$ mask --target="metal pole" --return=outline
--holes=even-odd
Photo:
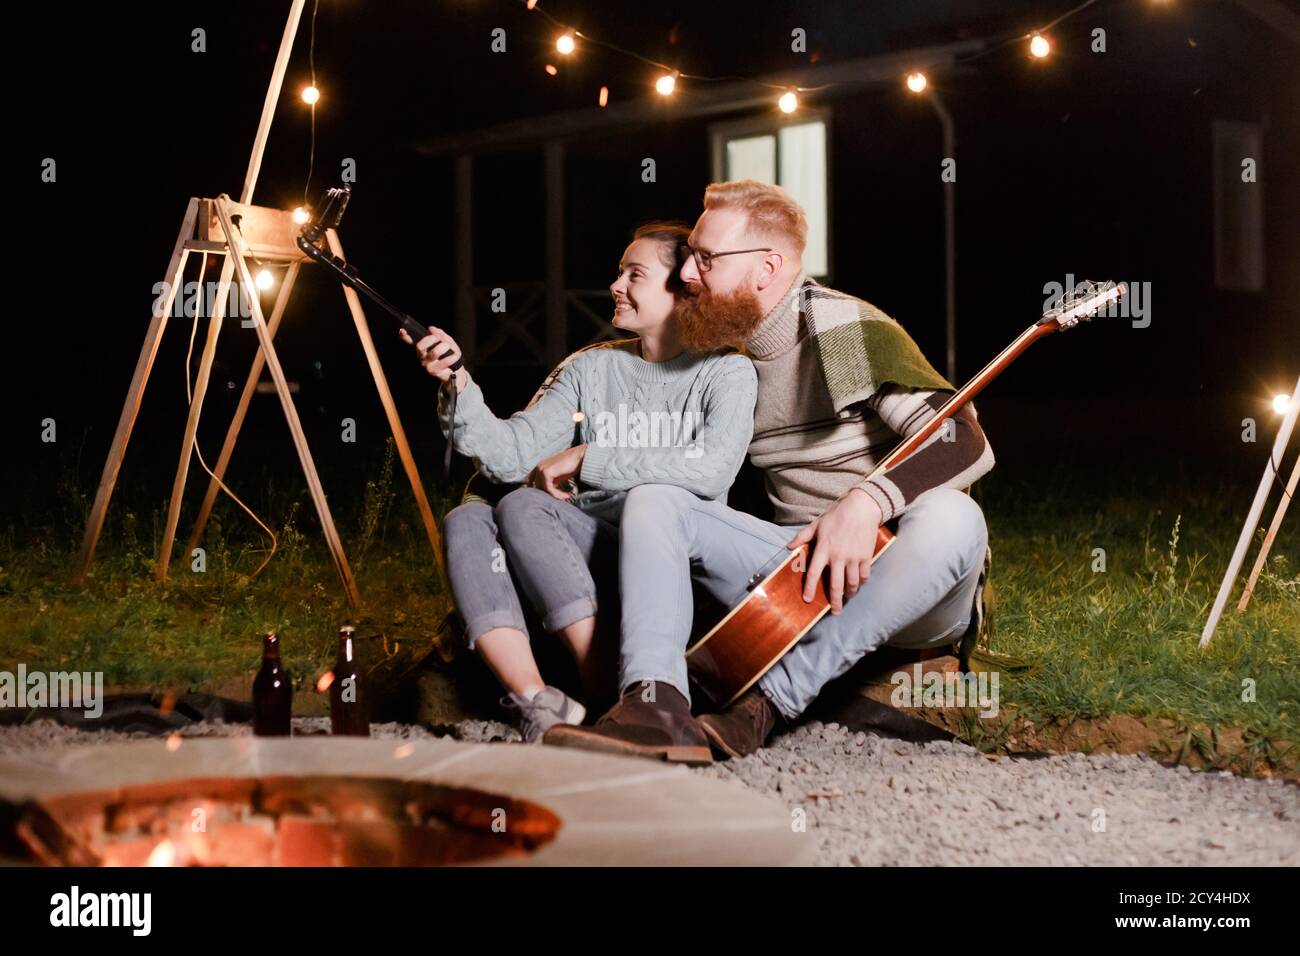
[[[953,181],[944,181],[945,304],[946,360],[946,374],[950,383],[957,384],[956,349],[955,279],[955,169],[953,169]],[[936,91],[931,90],[929,100],[940,121],[942,129],[944,159],[955,159],[955,135],[952,117]]]

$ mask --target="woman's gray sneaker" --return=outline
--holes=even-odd
[[[556,688],[547,686],[535,694],[531,700],[521,695],[512,693],[501,699],[502,706],[513,712],[513,721],[525,743],[539,743],[547,730],[558,724],[581,724],[586,714],[585,707]]]

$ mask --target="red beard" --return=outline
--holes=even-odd
[[[700,353],[710,352],[726,346],[744,344],[763,320],[764,314],[755,292],[742,287],[727,293],[714,293],[701,286],[694,295],[690,287],[681,295],[677,311],[678,330],[683,347],[689,351]]]

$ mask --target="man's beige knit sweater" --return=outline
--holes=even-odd
[[[993,467],[994,456],[969,404],[913,454],[882,474],[866,478],[900,440],[921,428],[952,394],[946,391],[910,390],[886,384],[870,398],[835,415],[816,348],[801,314],[799,290],[806,276],[799,275],[782,301],[767,314],[746,345],[757,372],[758,386],[754,433],[749,448],[752,463],[763,471],[768,494],[775,507],[775,522],[785,525],[803,525],[816,518],[854,487],[860,487],[878,504],[885,522],[905,512],[922,492],[938,487],[966,488]]]

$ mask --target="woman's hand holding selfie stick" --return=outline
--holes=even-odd
[[[404,342],[415,345],[420,354],[421,362],[428,373],[444,384],[454,377],[456,394],[464,389],[467,379],[467,373],[460,363],[461,349],[451,336],[437,326],[429,326],[427,335],[415,342],[405,327],[398,332]],[[539,462],[525,478],[524,484],[544,491],[560,500],[571,500],[577,489],[576,480],[584,459],[586,444],[580,443]]]
[[[451,337],[437,327],[428,326],[428,334],[415,341],[411,332],[422,329],[412,321],[402,323],[399,335],[405,343],[414,345],[426,370],[441,382],[440,388],[447,387],[449,392],[449,410],[452,421],[456,416],[456,398],[466,384],[469,375],[463,366],[461,348]],[[449,433],[444,459],[444,478],[449,481],[454,443]]]
[[[445,384],[455,375],[455,392],[464,390],[468,375],[461,362],[462,353],[460,347],[450,335],[435,326],[428,326],[428,334],[416,341],[405,327],[399,329],[399,335],[405,343],[414,345],[420,354],[420,360],[428,373]]]

